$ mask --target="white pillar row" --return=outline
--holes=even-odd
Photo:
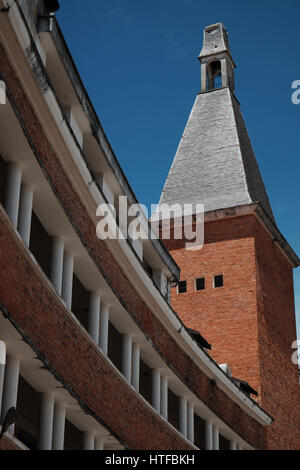
[[[206,421],[205,424],[205,450],[213,450],[213,425],[211,421]]]
[[[194,407],[193,403],[188,402],[187,415],[187,437],[193,444],[194,442]]]
[[[5,202],[5,209],[15,228],[17,228],[19,208],[20,195],[22,172],[22,170],[20,165],[16,163],[9,163],[8,166],[6,187]]]
[[[56,402],[54,408],[53,428],[52,449],[55,450],[64,450],[65,425],[66,412],[65,405],[61,403]]]
[[[104,439],[102,437],[96,436],[95,439],[95,450],[104,450]]]
[[[230,443],[230,450],[237,450],[237,442],[233,440],[231,440]]]
[[[38,450],[51,450],[52,448],[53,425],[54,405],[54,396],[50,393],[43,393],[42,395],[40,413],[39,433],[38,442]]]
[[[187,438],[187,398],[185,397],[180,397],[179,400],[179,430],[183,436]]]
[[[20,363],[20,359],[14,356],[8,355],[6,359],[6,364],[5,368],[4,381],[3,393],[2,404],[2,416],[1,420],[2,422],[8,410],[12,407],[16,408],[17,402],[18,387],[19,379]],[[14,424],[12,424],[8,430],[9,433],[14,434]]]
[[[132,352],[132,379],[131,377],[132,384],[136,391],[139,392],[140,372],[140,345],[137,343],[133,343]]]
[[[6,355],[6,345],[4,341],[0,340],[0,419],[1,419],[2,399],[3,393],[4,377],[5,373]]]
[[[83,435],[83,450],[94,450],[95,448],[95,436],[93,432],[86,431]]]
[[[219,429],[217,425],[213,425],[213,450],[219,450]]]
[[[161,409],[161,402],[160,404],[161,394],[160,390],[161,384],[161,373],[159,369],[152,369],[152,404],[155,410],[159,413],[160,413]]]
[[[18,226],[18,230],[25,244],[29,246],[30,241],[31,223],[32,216],[33,196],[33,188],[26,184],[22,184],[21,189],[19,209]]]
[[[106,355],[108,354],[108,344],[109,322],[109,306],[105,304],[101,306],[100,318],[99,339],[99,346],[103,353]]]
[[[125,334],[123,335],[122,348],[122,372],[127,381],[131,384],[132,362],[132,335],[130,334]]]
[[[162,375],[161,378],[161,413],[162,417],[168,420],[168,377],[164,375]]]
[[[100,294],[97,292],[90,292],[89,304],[88,317],[88,331],[93,340],[95,341],[98,346],[99,338],[100,315],[100,309],[101,301]]]
[[[51,267],[50,275],[50,279],[55,289],[59,295],[61,295],[62,289],[63,268],[64,252],[64,241],[56,236],[52,241]]]
[[[62,298],[65,302],[67,306],[68,309],[71,310],[72,304],[72,299],[73,279],[74,257],[74,255],[68,252],[65,252],[64,257],[63,267],[62,290]]]

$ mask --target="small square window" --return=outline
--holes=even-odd
[[[196,290],[198,291],[205,290],[205,278],[197,278],[195,284]]]
[[[178,292],[179,294],[187,292],[187,281],[180,281],[178,285]]]
[[[223,287],[224,285],[223,275],[217,275],[215,276],[214,277],[214,287],[217,288]]]

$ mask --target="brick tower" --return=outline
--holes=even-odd
[[[221,23],[205,28],[203,49],[199,57],[202,72],[201,91],[197,97],[163,190],[160,204],[205,203],[205,241],[203,249],[198,251],[185,250],[185,241],[173,240],[164,242],[181,269],[181,284],[172,290],[171,299],[174,308],[182,317],[187,326],[201,332],[212,345],[212,356],[220,364],[229,364],[233,377],[247,381],[257,391],[259,404],[276,420],[266,435],[265,449],[300,449],[300,422],[299,418],[300,398],[297,366],[292,363],[292,344],[296,338],[293,279],[293,268],[299,266],[299,260],[278,229],[257,163],[234,90],[234,62],[231,56],[227,33]]]

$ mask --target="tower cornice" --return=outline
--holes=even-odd
[[[300,260],[298,256],[294,251],[288,242],[277,227],[266,213],[259,202],[255,203],[210,211],[205,213],[204,221],[207,223],[225,219],[245,216],[250,215],[254,215],[264,227],[271,237],[273,242],[276,243],[294,269],[300,266]]]

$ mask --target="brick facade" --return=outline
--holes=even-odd
[[[292,344],[296,339],[293,275],[291,265],[278,248],[272,241],[261,225],[257,223],[255,236],[256,256],[257,299],[258,333],[261,391],[260,404],[275,417],[276,421],[267,433],[267,449],[300,449],[300,392],[297,365],[292,363]]]
[[[87,334],[83,334],[52,288],[45,280],[39,269],[25,253],[20,243],[16,241],[9,223],[3,219],[3,210],[0,222],[0,293],[1,303],[9,313],[25,340],[34,347],[38,355],[68,390],[82,405],[86,412],[90,413],[113,432],[121,442],[131,449],[177,449],[188,450],[192,448],[180,436],[171,430],[167,424],[145,404],[140,397],[115,371],[92,343]]]
[[[0,227],[0,265],[1,269],[0,296],[5,307],[9,311],[18,327],[22,329],[48,363],[66,383],[72,387],[76,394],[95,415],[101,420],[129,447],[135,449],[155,448],[160,449],[187,449],[188,445],[179,437],[164,426],[161,421],[123,381],[116,374],[71,320],[68,313],[32,262],[14,239],[13,231],[2,213]],[[255,447],[265,448],[264,427],[248,415],[207,377],[178,345],[162,324],[152,313],[138,295],[134,287],[126,277],[105,244],[97,238],[94,225],[69,181],[49,143],[37,118],[6,56],[5,51],[0,48],[1,72],[6,82],[9,96],[24,130],[25,135],[46,177],[82,242],[88,249],[91,258],[103,275],[124,307],[137,323],[159,353],[183,382],[225,422],[241,436]]]
[[[300,416],[299,412],[300,398],[297,366],[292,363],[292,344],[296,337],[293,283],[293,271],[291,265],[254,214],[205,222],[205,244],[201,251],[186,251],[182,241],[174,240],[164,242],[181,269],[181,280],[187,280],[187,293],[178,294],[176,289],[172,290],[171,300],[173,308],[180,314],[187,326],[199,330],[213,347],[212,355],[218,363],[226,363],[230,365],[234,376],[247,381],[259,392],[258,402],[276,420],[267,434],[266,447],[272,449],[296,449],[300,447]],[[194,279],[205,277],[206,288],[202,291],[195,291]],[[224,287],[214,288],[214,275],[224,275]]]

